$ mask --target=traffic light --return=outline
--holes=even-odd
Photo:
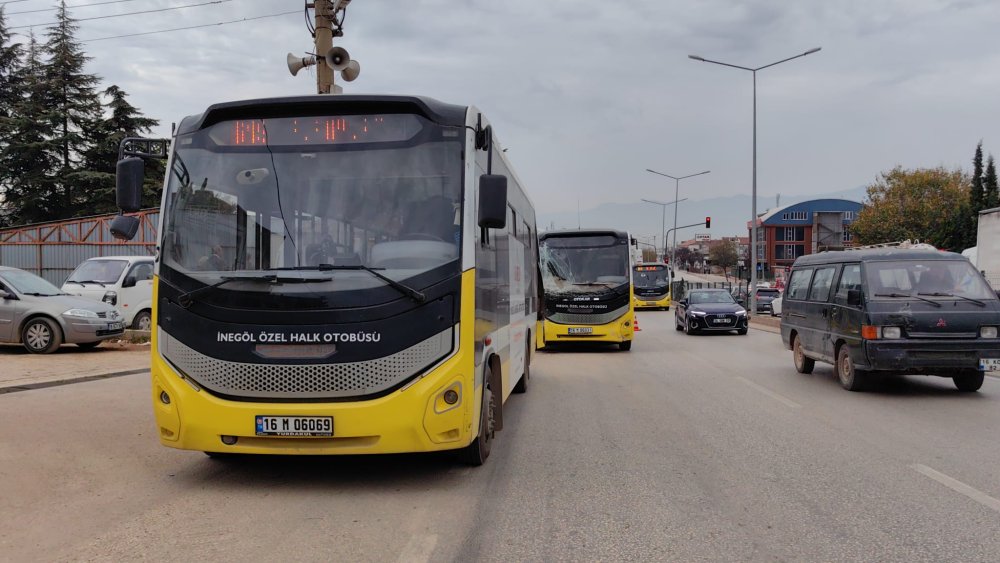
[[[705,220],[705,228],[710,228],[711,224],[711,217],[706,217]]]

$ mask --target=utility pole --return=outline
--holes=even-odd
[[[317,89],[317,94],[330,94],[333,90],[333,70],[327,65],[322,63],[322,59],[333,45],[333,27],[332,22],[335,14],[331,0],[315,0],[314,4],[315,20],[315,52],[321,63],[316,65]]]

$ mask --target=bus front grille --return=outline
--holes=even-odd
[[[211,392],[234,398],[287,400],[299,399],[306,400],[339,399],[369,396],[390,389],[426,369],[444,357],[452,350],[454,341],[453,327],[401,351],[381,358],[359,362],[292,365],[245,363],[216,359],[198,352],[162,331],[160,333],[160,350],[164,357],[187,377]]]

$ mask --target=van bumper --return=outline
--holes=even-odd
[[[905,374],[933,373],[945,370],[951,372],[957,370],[979,370],[979,360],[986,358],[1000,358],[1000,340],[971,339],[967,340],[923,340],[902,339],[898,340],[868,340],[864,342],[866,369],[876,371],[895,372]]]

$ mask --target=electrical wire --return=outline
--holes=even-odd
[[[165,33],[186,30],[226,25],[282,16],[286,15],[299,13],[298,10],[291,11],[245,18],[235,20],[218,22],[170,29],[119,35],[81,40],[82,43],[102,41],[114,39]]]
[[[201,3],[148,10],[109,15],[91,17],[89,18],[74,18],[74,22],[98,20],[135,15],[162,12],[195,7],[231,2],[233,0],[209,0],[211,1]],[[42,23],[8,27],[8,30],[20,29],[44,26],[51,26],[56,25],[60,22],[50,22],[48,23]]]
[[[112,0],[108,1],[85,4],[69,5],[66,6],[67,9],[84,8],[92,6],[96,6],[137,1],[135,0]],[[55,7],[42,9],[28,10],[16,12],[8,12],[4,15],[10,16],[13,15],[55,11],[59,9]]]

